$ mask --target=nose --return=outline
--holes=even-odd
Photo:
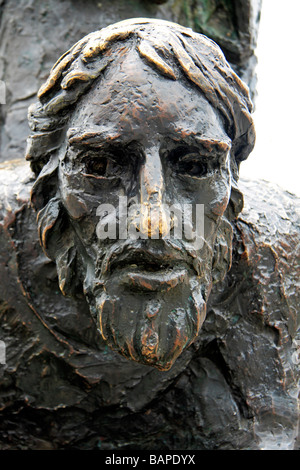
[[[139,217],[135,217],[133,222],[135,226],[142,234],[148,238],[155,238],[166,237],[169,233],[171,228],[166,206],[164,203],[165,189],[165,184],[163,170],[159,152],[153,149],[147,152],[144,163],[141,168],[139,173],[140,203],[140,212]]]

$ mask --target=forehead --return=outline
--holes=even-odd
[[[117,137],[127,139],[150,138],[155,134],[162,136],[170,136],[182,139],[190,135],[196,135],[200,137],[225,141],[229,143],[230,139],[225,132],[223,123],[218,113],[199,90],[185,78],[178,80],[172,80],[161,75],[142,59],[135,50],[131,50],[118,57],[101,78],[96,81],[91,89],[85,94],[77,105],[70,123],[72,133],[98,132],[109,138]]]

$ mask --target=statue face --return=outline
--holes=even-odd
[[[205,318],[206,304],[210,290],[213,253],[219,223],[229,201],[230,189],[229,150],[231,144],[218,114],[200,92],[187,81],[173,81],[160,76],[141,60],[135,51],[130,51],[118,60],[80,101],[71,119],[65,148],[61,150],[59,181],[62,200],[74,229],[76,247],[81,258],[84,292],[103,338],[111,347],[130,359],[165,370],[169,369],[180,353],[195,340]],[[181,239],[174,235],[174,228],[180,219],[169,217],[168,208],[174,204],[191,209],[190,225],[196,229],[195,208],[199,205],[204,221],[203,243],[199,245],[192,242],[183,230]],[[116,221],[116,236],[106,239],[102,236],[106,228]],[[120,198],[127,203],[127,221],[121,213]],[[110,212],[109,207],[115,207],[115,212]],[[124,237],[124,219],[127,232]]]

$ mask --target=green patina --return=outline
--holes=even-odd
[[[238,40],[238,31],[236,27],[235,11],[234,0],[173,0],[166,3],[168,6],[175,14],[178,14],[179,22],[199,32],[207,35],[213,39],[220,41],[225,38],[232,40]]]

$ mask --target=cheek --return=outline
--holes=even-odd
[[[228,205],[230,197],[231,187],[230,178],[230,174],[226,174],[221,178],[211,181],[209,191],[209,196],[206,200],[205,209],[205,231],[206,241],[211,240],[212,243],[215,237],[218,225],[220,219],[223,215]]]
[[[74,220],[80,219],[90,213],[87,206],[85,202],[82,198],[67,191],[63,198],[63,203],[69,214]]]
[[[118,208],[119,200],[119,196],[124,194],[118,189],[112,189],[109,192],[106,187],[101,187],[98,185],[82,179],[77,173],[67,174],[62,171],[60,173],[59,180],[62,203],[72,221],[73,226],[76,227],[76,232],[83,245],[87,250],[92,252],[94,248],[93,243],[97,241],[95,246],[99,244],[96,231],[100,218],[97,212],[101,204],[110,203],[113,207]],[[106,245],[107,241],[103,243]]]
[[[109,203],[118,208],[119,196],[124,196],[124,191],[120,187],[113,183],[100,182],[91,178],[89,179],[85,178],[78,172],[70,174],[60,171],[59,182],[61,195],[64,206],[68,213],[73,219],[77,220],[84,217],[87,218],[96,219],[96,215],[99,205],[105,203]]]
[[[72,218],[76,220],[81,218],[85,216],[89,213],[89,208],[84,199],[80,193],[77,188],[76,177],[74,182],[74,178],[61,172],[59,178],[60,190],[63,204],[68,213]]]
[[[210,183],[210,195],[208,207],[209,212],[215,217],[222,217],[226,209],[229,202],[231,189],[231,176],[230,171],[227,165],[225,169],[224,167],[215,177]]]
[[[68,183],[68,177],[62,179],[60,188],[64,207],[67,212],[78,237],[85,248],[89,253],[92,248],[91,244],[95,238],[97,221],[96,214],[97,207],[94,208],[84,197],[84,193],[82,194],[69,184]]]
[[[221,217],[224,213],[227,207],[230,197],[230,191],[231,187],[230,182],[225,180],[223,180],[219,181],[214,184],[214,188],[215,198],[212,200],[211,205],[211,210],[214,215],[218,217]]]

